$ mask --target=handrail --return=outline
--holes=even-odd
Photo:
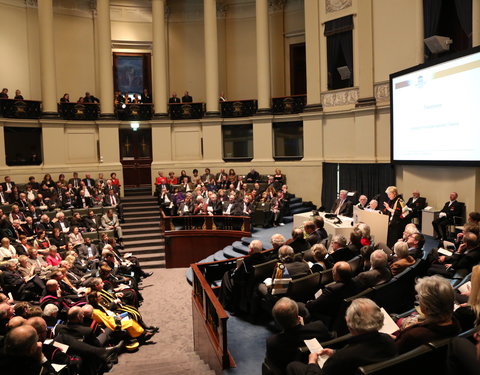
[[[235,363],[228,350],[227,345],[227,327],[226,323],[228,319],[228,315],[219,302],[213,291],[196,264],[192,264],[193,276],[193,280],[192,301],[194,305],[199,311],[203,319],[201,322],[194,318],[194,338],[196,332],[205,329],[209,337],[210,342],[213,346],[214,351],[222,369],[235,367]],[[201,357],[206,348],[201,344],[199,340],[194,340],[194,347]],[[203,359],[209,363],[209,365],[215,369],[219,367],[217,363],[211,363],[211,357],[206,353]],[[203,324],[203,327],[196,326],[196,324]]]
[[[200,229],[207,230],[235,230],[249,232],[251,227],[250,225],[251,218],[247,216],[216,215],[196,215],[174,216],[168,216],[164,215],[162,210],[162,220],[164,224],[164,230],[167,232],[175,230],[174,221],[182,224],[184,230]],[[240,225],[240,221],[243,223]]]

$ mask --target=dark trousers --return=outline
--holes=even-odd
[[[451,224],[450,220],[446,215],[445,217],[439,218],[436,219],[432,221],[432,225],[434,230],[434,232],[440,239],[445,240],[447,239],[447,228],[449,224]]]

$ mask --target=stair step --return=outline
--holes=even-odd
[[[283,218],[283,222],[286,223],[290,223],[294,221],[293,216],[284,216]]]
[[[298,208],[291,210],[291,215],[293,216],[295,214],[307,212],[312,211],[312,208],[310,207],[302,207]]]
[[[141,262],[141,265],[142,269],[161,268],[165,268],[165,260],[163,259],[161,260],[153,260]]]
[[[301,207],[303,204],[303,202],[299,202],[297,203],[291,203],[289,206],[289,207],[291,210],[297,208]]]
[[[127,252],[130,251],[130,248],[142,248],[146,246],[164,246],[163,239],[147,239],[143,240],[130,240],[124,241],[125,243],[125,247]]]
[[[126,224],[129,223],[133,223],[142,222],[142,223],[154,221],[160,223],[160,219],[159,215],[152,216],[151,213],[148,213],[149,216],[144,216],[138,217],[134,216],[130,217],[125,217]]]
[[[244,256],[245,254],[235,251],[231,245],[230,245],[223,249],[223,252],[226,258],[235,258]]]
[[[215,261],[225,260],[227,259],[223,252],[223,250],[220,250],[216,252],[213,256]]]
[[[298,197],[294,197],[296,198],[292,198],[289,200],[289,204],[291,205],[297,203],[302,202],[302,199]]]
[[[160,214],[157,208],[157,210],[155,211],[146,211],[148,212],[142,211],[126,211],[124,212],[124,216],[126,221],[131,218],[145,218],[152,217],[159,220]],[[156,211],[157,215],[154,216],[154,215]]]
[[[155,204],[150,205],[146,205],[142,204],[143,205],[132,205],[124,206],[124,213],[130,213],[131,211],[135,211],[139,210],[144,211],[152,211],[159,212],[159,207]]]
[[[232,245],[234,250],[237,252],[247,255],[249,251],[248,247],[244,245],[241,241],[235,241]]]
[[[153,195],[149,194],[150,195],[145,194],[143,195],[138,195],[126,196],[122,197],[122,200],[123,202],[128,201],[137,201],[149,199],[155,199],[155,197]]]
[[[152,254],[141,254],[133,253],[133,255],[141,262],[142,266],[144,262],[150,261],[165,260],[165,254],[158,254],[160,253]]]
[[[163,242],[164,240],[164,238],[158,230],[158,233],[152,232],[141,234],[133,234],[123,235],[123,239],[125,240],[132,239],[162,239]]]
[[[130,252],[135,256],[137,256],[137,254],[162,254],[166,253],[164,247],[156,246],[146,246],[144,247],[138,247],[130,248],[125,252]]]
[[[160,226],[160,220],[154,221],[149,220],[145,222],[141,221],[137,222],[126,222],[121,224],[121,226],[124,231],[128,229],[144,228],[148,228],[151,230],[154,228],[158,229]]]
[[[123,234],[127,234],[131,235],[136,234],[141,234],[145,232],[151,233],[158,232],[158,234],[163,236],[163,235],[160,231],[159,226],[154,225],[145,227],[146,226],[137,228],[133,227],[124,227],[122,223]]]

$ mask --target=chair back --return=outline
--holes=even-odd
[[[315,272],[315,273],[293,280],[289,283],[287,294],[287,296],[294,300],[298,302],[305,302],[314,298],[315,293],[317,292],[320,287],[321,276],[319,272]]]

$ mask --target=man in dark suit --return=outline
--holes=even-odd
[[[333,268],[333,279],[335,283],[325,287],[321,295],[316,299],[307,302],[306,307],[312,316],[327,322],[337,315],[338,310],[343,299],[348,298],[356,294],[360,291],[357,285],[353,280],[353,273],[349,263],[341,261],[336,263]]]
[[[282,331],[267,338],[266,343],[266,361],[275,374],[285,374],[286,366],[291,362],[299,358],[300,354],[298,347],[304,346],[304,340],[315,338],[320,342],[328,340],[332,338],[323,322],[319,321],[303,324],[303,320],[299,315],[298,306],[295,301],[287,297],[282,297],[274,306],[272,310],[273,316],[277,324],[281,327]]]
[[[366,209],[368,205],[368,200],[367,196],[363,195],[362,194],[359,198],[359,202],[355,206],[362,210]]]
[[[99,253],[96,245],[91,242],[91,238],[89,237],[85,237],[84,242],[85,240],[85,243],[79,247],[78,251],[79,255],[80,258],[87,261],[92,261],[95,259],[99,258]]]
[[[89,210],[87,215],[84,219],[87,231],[91,232],[98,231],[98,230],[101,226],[101,224],[100,219],[96,216],[94,211],[93,210]]]
[[[25,216],[27,217],[31,217],[33,221],[34,224],[37,224],[40,220],[42,213],[42,211],[34,206],[33,204],[29,204],[28,207],[28,208],[25,212]]]
[[[82,180],[87,188],[92,189],[95,187],[95,180],[91,178],[91,176],[90,174],[86,174],[84,179]]]
[[[252,168],[249,172],[246,177],[246,182],[249,183],[254,183],[259,181],[260,179],[260,175],[256,170]]]
[[[0,184],[0,205],[8,205],[11,203],[10,200],[10,195],[6,193],[5,192],[3,188],[3,184]]]
[[[222,176],[227,176],[227,172],[226,174],[225,169],[220,169],[220,172],[215,175],[215,180],[217,183],[221,182],[222,178]]]
[[[237,202],[234,194],[230,194],[229,196],[229,200],[225,202],[223,202],[223,205],[222,210],[224,215],[241,216],[242,216],[242,205]]]
[[[93,207],[93,202],[91,198],[92,197],[86,197],[85,194],[85,190],[80,190],[75,204],[76,208],[88,208]]]
[[[371,266],[370,270],[362,272],[353,279],[354,281],[359,287],[362,290],[387,282],[391,280],[392,276],[391,272],[388,266],[388,257],[386,253],[382,250],[375,250],[370,256],[370,262]]]
[[[171,97],[169,99],[169,103],[173,104],[180,103],[180,98],[177,97],[177,93],[175,92],[173,92]]]
[[[123,221],[123,206],[118,195],[113,191],[115,190],[109,190],[107,195],[104,197],[103,202],[103,206],[107,206],[115,208],[118,214],[120,221]]]
[[[444,206],[440,212],[438,218],[432,221],[432,226],[433,226],[436,237],[446,241],[447,238],[447,226],[454,223],[454,217],[458,216],[462,216],[463,205],[457,201],[458,195],[456,192],[450,192],[450,201],[446,202]]]
[[[96,374],[101,365],[110,360],[115,360],[116,355],[123,344],[123,342],[115,347],[107,348],[102,347],[102,343],[105,344],[108,338],[101,335],[97,338],[94,333],[93,329],[83,324],[84,316],[83,310],[79,307],[75,306],[68,310],[68,322],[64,325],[59,325],[56,330],[57,335],[56,341],[69,345],[71,352],[78,355],[82,358],[82,366],[81,373],[92,374]]]
[[[410,213],[411,214],[407,216],[407,219],[412,219],[417,218],[421,221],[421,211],[425,208],[427,204],[426,199],[425,197],[420,197],[420,192],[416,190],[412,192],[412,197],[410,197],[406,204]]]
[[[6,181],[4,182],[2,182],[1,185],[3,189],[3,191],[7,197],[8,199],[12,193],[12,189],[15,187],[15,183],[12,181],[10,176],[5,176],[4,180]]]
[[[309,357],[308,365],[298,362],[291,363],[287,368],[287,373],[292,375],[317,374],[329,375],[338,374],[352,374],[356,373],[358,367],[383,361],[392,358],[397,354],[397,350],[394,340],[388,335],[379,332],[383,325],[384,319],[383,315],[380,309],[373,301],[363,298],[359,298],[354,300],[347,310],[346,315],[347,326],[352,336],[345,342],[346,346],[341,349],[335,351],[328,348],[323,349],[320,353],[312,353]],[[324,364],[322,369],[317,365],[318,355],[326,355],[329,357]]]
[[[310,245],[311,246],[321,241],[321,239],[316,229],[315,225],[313,221],[308,221],[304,222],[304,230],[307,235],[306,239]]]
[[[468,232],[463,235],[463,241],[456,252],[449,257],[442,255],[438,257],[438,263],[432,264],[427,272],[430,275],[439,274],[450,279],[454,274],[454,273],[460,270],[470,273],[472,270],[473,266],[477,265],[480,261],[480,247],[478,243],[478,238],[476,234]]]
[[[337,235],[332,238],[331,247],[333,249],[333,253],[332,253],[327,256],[328,261],[333,264],[340,261],[348,261],[356,255],[347,247],[347,242],[346,238],[342,235]]]
[[[76,199],[67,191],[66,193],[65,191],[64,197],[62,201],[62,208],[65,209],[71,209],[76,207]]]
[[[54,229],[55,228],[59,228],[62,233],[69,233],[70,231],[70,224],[68,220],[68,219],[65,218],[65,214],[62,212],[58,212],[56,216],[57,221],[53,224]]]
[[[187,193],[184,201],[180,203],[177,214],[178,213],[179,216],[185,216],[192,215],[193,213],[194,205],[192,199],[192,195],[191,193]]]
[[[336,199],[333,206],[331,210],[331,212],[337,215],[347,216],[348,217],[352,217],[353,215],[353,204],[347,198],[348,191],[346,190],[341,190],[339,193],[339,199]]]
[[[301,228],[296,228],[292,230],[292,238],[287,241],[286,244],[293,248],[295,253],[299,253],[308,250],[311,246],[309,242],[304,238],[304,234]]]
[[[72,184],[72,187],[76,190],[78,190],[80,188],[80,184],[81,180],[78,176],[78,173],[74,171],[73,176],[70,180],[69,178],[68,184]]]
[[[192,96],[190,96],[188,91],[186,91],[185,90],[184,95],[182,98],[182,103],[189,103],[193,102],[193,100]]]

